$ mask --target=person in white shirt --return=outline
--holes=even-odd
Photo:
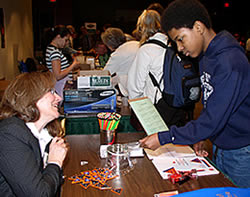
[[[112,82],[114,86],[118,84],[120,90],[123,96],[127,96],[128,95],[127,90],[127,77],[128,71],[130,68],[136,55],[137,51],[139,47],[139,42],[134,40],[128,41],[127,42],[126,36],[122,30],[118,28],[114,28],[110,27],[111,28],[108,28],[101,34],[101,38],[103,42],[112,52],[112,53],[109,59],[104,68],[104,70],[109,70],[112,76]]]
[[[165,103],[162,97],[163,84],[161,79],[163,74],[163,66],[165,54],[166,49],[161,46],[151,43],[143,44],[149,40],[157,40],[167,45],[168,43],[168,38],[161,30],[160,17],[159,13],[154,10],[144,10],[139,17],[137,22],[137,26],[136,30],[140,33],[141,37],[140,43],[140,47],[135,58],[131,67],[128,73],[128,84],[127,82],[128,89],[129,99],[144,97],[148,97],[156,107],[163,119],[167,124],[168,126],[173,125],[182,126],[185,121],[185,112],[181,109],[174,108]],[[154,86],[149,74],[150,71],[154,77],[160,85],[161,91],[155,86]]]
[[[26,125],[30,130],[34,136],[38,139],[40,147],[41,154],[43,161],[43,168],[45,168],[47,166],[48,162],[48,151],[46,151],[46,147],[51,144],[50,143],[50,142],[53,138],[53,136],[49,133],[48,129],[44,128],[39,131],[35,125],[35,123],[33,122],[27,122]]]

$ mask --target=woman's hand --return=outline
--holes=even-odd
[[[159,141],[158,134],[156,133],[139,140],[140,144],[141,147],[150,149],[155,150],[161,146]]]
[[[61,137],[54,137],[51,143],[49,148],[48,163],[55,163],[62,167],[63,163],[64,160],[68,151],[68,146],[65,142]]]
[[[80,63],[75,56],[74,58],[73,56],[73,60],[72,64],[73,70],[79,68]]]

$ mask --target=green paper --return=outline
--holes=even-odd
[[[168,131],[169,130],[167,126],[161,117],[159,113],[149,98],[145,97],[143,98],[136,99],[132,100],[129,100],[129,103],[146,132],[148,136],[149,135],[153,135],[152,134],[164,131]]]

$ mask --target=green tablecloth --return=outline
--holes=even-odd
[[[66,121],[66,135],[77,134],[98,134],[99,132],[99,126],[97,117],[80,117],[74,118],[76,117],[72,118],[67,118]],[[122,116],[118,127],[117,130],[117,132],[137,132],[135,128],[130,124],[130,116]]]

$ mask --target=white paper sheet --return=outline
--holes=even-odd
[[[189,157],[196,156],[195,152],[194,151],[190,146],[186,145],[178,145],[170,144],[166,144],[156,149],[158,150],[153,151],[149,149],[144,149],[147,154],[148,158],[151,159],[157,158],[174,157]]]
[[[193,169],[196,169],[197,171],[197,175],[199,176],[212,175],[219,174],[219,171],[206,160],[205,158],[196,156],[196,157],[176,158],[171,157],[167,158],[156,158],[152,160],[153,163],[163,179],[168,179],[168,177],[169,173],[165,172],[164,172],[173,167],[178,171],[189,171]],[[194,162],[194,160],[197,161],[201,161],[199,162]]]
[[[203,157],[200,157],[196,156],[193,150],[190,146],[175,145],[171,144],[167,144],[163,146],[154,151],[148,149],[144,149],[149,159],[151,159],[156,168],[162,177],[164,179],[168,179],[169,174],[166,170],[173,168],[177,171],[189,171],[193,169],[197,169],[197,175],[199,176],[210,175],[218,174],[219,172],[213,165],[208,162],[208,160]]]

